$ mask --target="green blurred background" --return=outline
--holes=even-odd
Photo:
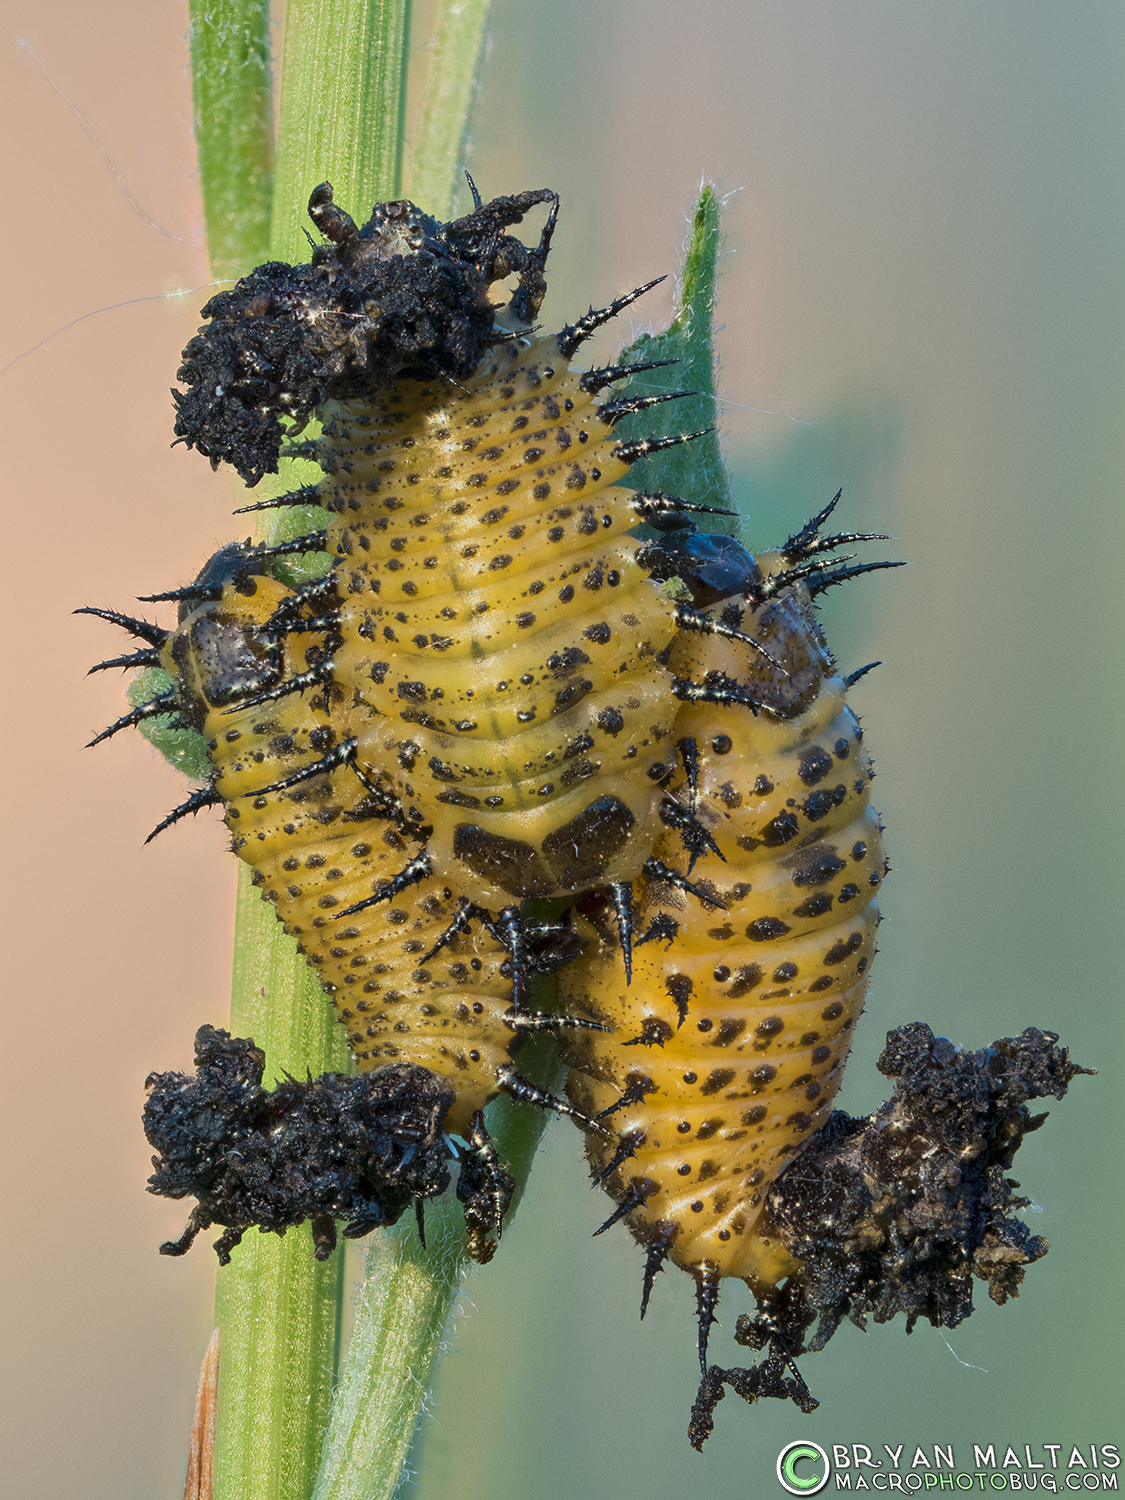
[[[720,295],[722,420],[749,546],[773,544],[844,485],[843,526],[888,531],[909,568],[852,583],[824,611],[832,644],[848,669],[879,656],[885,663],[854,694],[874,755],[892,865],[872,989],[840,1103],[862,1113],[886,1096],[874,1063],[888,1028],[917,1019],[972,1047],[1033,1024],[1055,1030],[1098,1078],[1080,1081],[1017,1161],[1035,1229],[1053,1242],[1016,1303],[979,1310],[957,1331],[846,1328],[803,1371],[822,1405],[815,1415],[726,1399],[703,1457],[689,1451],[684,1430],[696,1379],[691,1281],[674,1271],[660,1279],[646,1324],[637,1323],[642,1257],[622,1230],[591,1241],[607,1202],[588,1188],[577,1131],[553,1127],[525,1203],[496,1260],[465,1286],[462,1319],[414,1451],[418,1500],[670,1500],[688,1485],[717,1500],[778,1491],[772,1466],[786,1441],[952,1444],[968,1469],[974,1444],[1120,1442],[1121,1006],[1121,496],[1125,471],[1125,11],[1119,3],[970,0],[496,0],[492,44],[475,121],[472,170],[485,196],[548,184],[564,195],[544,322],[552,326],[678,264],[685,214],[703,175],[730,194]],[[148,1157],[136,1121],[146,1071],[187,1064],[195,1026],[224,1018],[233,871],[219,822],[202,819],[142,850],[142,836],[177,799],[178,781],[135,736],[82,759],[80,743],[120,711],[120,685],[80,674],[119,643],[69,610],[177,585],[236,528],[237,486],[170,442],[168,388],[205,291],[182,300],[137,302],[80,323],[0,376],[9,474],[7,865],[11,957],[4,1100],[6,1359],[0,1491],[23,1500],[145,1500],[179,1493],[191,1397],[209,1324],[209,1252],[171,1263],[154,1254],[184,1214],[142,1195]],[[8,1],[3,29],[6,359],[90,310],[205,282],[180,0],[117,0],[112,8]],[[14,44],[21,35],[95,129],[144,212],[183,239],[162,236],[131,209],[72,116]],[[745,1363],[729,1335],[750,1294],[725,1287],[713,1357]],[[668,314],[662,287],[620,337]],[[424,65],[428,9],[418,7],[415,62]]]

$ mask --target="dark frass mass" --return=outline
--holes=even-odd
[[[1032,1201],[1016,1194],[1019,1183],[1006,1175],[1025,1136],[1043,1126],[1047,1113],[1031,1114],[1027,1101],[1048,1097],[1062,1100],[1073,1077],[1094,1072],[1072,1063],[1055,1034],[1028,1027],[1019,1037],[1002,1039],[976,1052],[964,1052],[920,1022],[890,1032],[878,1069],[894,1081],[894,1097],[868,1118],[854,1118],[837,1110],[791,1171],[781,1176],[768,1196],[768,1211],[786,1250],[801,1262],[801,1271],[782,1286],[760,1292],[757,1316],[739,1315],[735,1341],[768,1356],[750,1369],[707,1368],[692,1413],[688,1437],[698,1450],[712,1431],[715,1408],[728,1387],[751,1402],[767,1395],[791,1400],[807,1412],[817,1406],[794,1363],[796,1355],[822,1350],[846,1317],[863,1329],[869,1316],[881,1324],[903,1313],[908,1334],[919,1317],[940,1328],[954,1328],[973,1312],[973,1278],[985,1282],[990,1298],[1000,1306],[1017,1294],[1027,1266],[1045,1255],[1050,1245],[1013,1215]]]

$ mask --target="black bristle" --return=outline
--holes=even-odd
[[[726,910],[726,905],[715,897],[708,894],[654,856],[650,856],[643,865],[642,872],[648,881],[664,881],[692,894],[706,905],[719,909]]]
[[[660,438],[641,439],[619,443],[614,450],[614,456],[622,462],[630,465],[641,459],[675,446],[687,443],[716,431],[714,426],[693,432]]]
[[[636,1147],[644,1141],[644,1131],[630,1131],[620,1137],[612,1159],[592,1180],[591,1186],[599,1186],[616,1170],[628,1160],[636,1156]]]
[[[787,678],[790,674],[777,662],[757,639],[684,602],[678,602],[675,607],[674,618],[680,627],[736,641],[749,646],[766,660],[781,677]]]
[[[358,745],[358,738],[352,737],[341,742],[321,758],[308,764],[286,777],[250,792],[244,795],[257,797],[282,791],[323,774],[327,774],[353,759]]]
[[[233,514],[238,515],[267,509],[291,506],[316,506],[320,504],[320,491],[318,485],[305,485],[295,491],[234,510]]]
[[[202,586],[194,584],[148,596],[138,596],[138,602],[157,602],[214,601],[221,597],[222,585]]]
[[[748,707],[756,716],[762,706],[761,700],[755,697],[749,688],[720,672],[708,672],[704,683],[696,683],[684,678],[674,678],[671,686],[673,695],[685,703],[713,703],[722,705],[737,704]]]
[[[862,574],[883,569],[897,568],[906,565],[901,561],[884,560],[860,564],[853,567],[844,567],[825,570],[810,577],[807,586],[809,594],[814,598],[832,587],[843,583]]]
[[[88,669],[87,675],[113,668],[133,669],[158,667],[161,663],[161,653],[155,649],[151,649],[127,654],[98,663]]]
[[[882,664],[880,660],[868,663],[845,676],[843,680],[847,689],[849,689],[866,675],[877,667]]]
[[[611,365],[589,370],[579,379],[579,386],[586,393],[592,395],[610,384],[647,371],[677,364],[678,360],[659,360],[629,365]]]
[[[244,699],[223,711],[227,715],[238,712],[280,699],[294,692],[302,693],[318,685],[332,683],[333,662],[329,660],[320,663],[306,672],[297,674],[252,697]]]
[[[707,1353],[710,1332],[714,1323],[719,1294],[719,1272],[712,1262],[705,1261],[692,1268],[696,1282],[699,1356],[702,1373],[706,1377],[708,1365]]]
[[[275,545],[255,547],[253,554],[253,560],[265,557],[277,557],[299,553],[323,551],[327,536],[327,528],[322,528]]]
[[[628,416],[666,402],[684,398],[697,393],[677,390],[672,392],[633,397],[625,397],[615,401],[604,403],[597,408],[599,416],[611,426]]]
[[[510,1064],[501,1064],[496,1071],[496,1079],[499,1089],[518,1102],[534,1105],[572,1118],[584,1129],[601,1130],[596,1122],[583,1114],[565,1101],[537,1087],[517,1073]]]
[[[781,552],[787,562],[796,562],[805,556],[810,545],[816,542],[819,536],[819,528],[834,511],[842,496],[842,486],[829,503],[815,515],[796,533],[789,537]]]
[[[513,1010],[505,1013],[505,1022],[513,1031],[530,1033],[547,1032],[554,1032],[577,1029],[606,1032],[612,1028],[600,1023],[578,1017],[553,1013],[518,1011]]]
[[[160,823],[152,830],[145,840],[146,844],[150,843],[161,833],[189,814],[193,815],[204,808],[223,804],[224,798],[210,785],[198,789],[180,804]]]
[[[531,969],[527,946],[527,933],[517,905],[509,905],[496,914],[490,925],[499,940],[509,952],[512,984],[512,1007],[517,1013],[525,1008]]]
[[[596,1122],[606,1119],[621,1109],[643,1101],[646,1094],[655,1092],[656,1086],[646,1075],[639,1074],[632,1077],[618,1100],[595,1116]]]
[[[472,919],[480,916],[479,910],[471,903],[467,897],[463,897],[458,910],[449,924],[429,951],[425,953],[419,961],[421,966],[429,962],[458,935],[469,932]]]
[[[104,619],[121,627],[137,638],[145,641],[150,645],[157,648],[163,647],[168,638],[170,632],[156,624],[130,617],[113,610],[90,607],[81,607],[72,612],[76,614],[88,614]]]
[[[665,825],[676,829],[689,856],[689,876],[698,859],[708,852],[713,853],[726,864],[726,859],[712,835],[692,813],[670,794],[666,794],[658,809],[660,818]]]
[[[656,1274],[662,1269],[664,1261],[668,1255],[677,1231],[677,1226],[667,1221],[662,1221],[654,1227],[647,1251],[643,1281],[642,1298],[640,1312],[641,1322],[645,1318]]]
[[[631,498],[631,503],[636,513],[644,519],[682,513],[697,513],[719,515],[727,517],[737,516],[739,512],[692,503],[675,496],[669,496],[660,491],[634,493]]]
[[[622,951],[627,985],[631,985],[632,973],[632,956],[634,919],[631,881],[613,882],[608,888],[617,924]]]
[[[643,935],[634,941],[634,948],[652,940],[663,941],[669,945],[676,940],[679,930],[680,923],[668,913],[657,913],[649,924]]]
[[[341,912],[333,914],[333,920],[341,920],[380,903],[393,900],[412,885],[420,883],[432,873],[432,869],[428,852],[424,850],[421,854],[410,860],[407,865],[371,896],[353,905]]]
[[[617,299],[606,307],[596,310],[591,308],[585,316],[574,323],[563,328],[557,337],[557,346],[560,354],[565,358],[571,358],[580,345],[602,326],[648,291],[667,278],[662,276],[639,287]]]
[[[109,726],[88,743],[87,748],[93,747],[126,728],[135,726],[148,718],[172,712],[178,707],[178,699],[174,692],[170,691],[159,695],[145,703],[136,707]]]

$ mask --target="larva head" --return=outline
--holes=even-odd
[[[276,469],[285,418],[300,426],[327,399],[367,395],[406,374],[466,378],[495,338],[495,311],[488,294],[491,284],[515,273],[520,283],[511,305],[516,323],[533,321],[546,290],[543,273],[558,196],[545,189],[497,199],[444,226],[407,201],[378,204],[362,228],[333,202],[331,184],[323,183],[311,194],[309,215],[331,243],[316,250],[309,265],[269,262],[208,302],[202,312],[209,321],[185,349],[178,379],[190,389],[175,393],[177,438],[218,462],[229,461],[249,485]],[[503,231],[545,201],[554,205],[539,246],[531,249]]]
[[[243,549],[234,545],[218,552],[202,570],[193,587],[205,593],[202,603],[187,599],[180,605],[180,622],[161,651],[164,667],[177,679],[181,713],[195,729],[202,730],[209,713],[222,710],[275,684],[280,678],[284,664],[282,647],[262,629],[289,590],[273,579],[250,572]]]
[[[642,555],[644,564],[654,578],[662,582],[675,578],[689,591],[694,604],[702,608],[737,596],[753,594],[760,587],[763,580],[756,558],[733,537],[690,530],[681,530],[647,547]]]
[[[642,559],[658,580],[677,579],[690,592],[693,604],[703,608],[722,605],[716,612],[720,623],[754,636],[763,652],[747,652],[739,642],[681,632],[673,647],[669,663],[676,675],[695,681],[728,679],[749,689],[759,703],[776,715],[791,718],[806,711],[834,668],[808,594],[800,581],[788,587],[781,582],[788,566],[781,552],[752,555],[733,537],[682,530],[647,547]]]

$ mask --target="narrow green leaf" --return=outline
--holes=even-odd
[[[333,183],[336,202],[362,224],[375,202],[392,200],[401,195],[409,0],[290,0],[286,13],[286,33],[270,250],[271,258],[297,263],[309,260],[307,204],[311,189],[326,179]]]
[[[265,259],[269,240],[273,151],[268,0],[191,0],[189,34],[192,68],[194,118],[209,250],[217,277],[240,276]]]
[[[424,105],[423,119],[410,173],[410,198],[427,212],[444,221],[454,217],[466,161],[472,110],[483,60],[491,0],[443,0]]]
[[[662,437],[716,427],[718,419],[713,331],[718,261],[721,245],[720,200],[712,184],[704,185],[695,207],[678,287],[675,316],[667,328],[658,334],[644,334],[620,352],[619,364],[665,360],[677,360],[675,365],[642,373],[624,385],[615,386],[613,399],[678,391],[693,393],[681,400],[671,401],[622,420],[616,430],[623,439]],[[637,462],[630,472],[629,485],[639,490],[660,490],[694,502],[735,510],[716,431]]]

